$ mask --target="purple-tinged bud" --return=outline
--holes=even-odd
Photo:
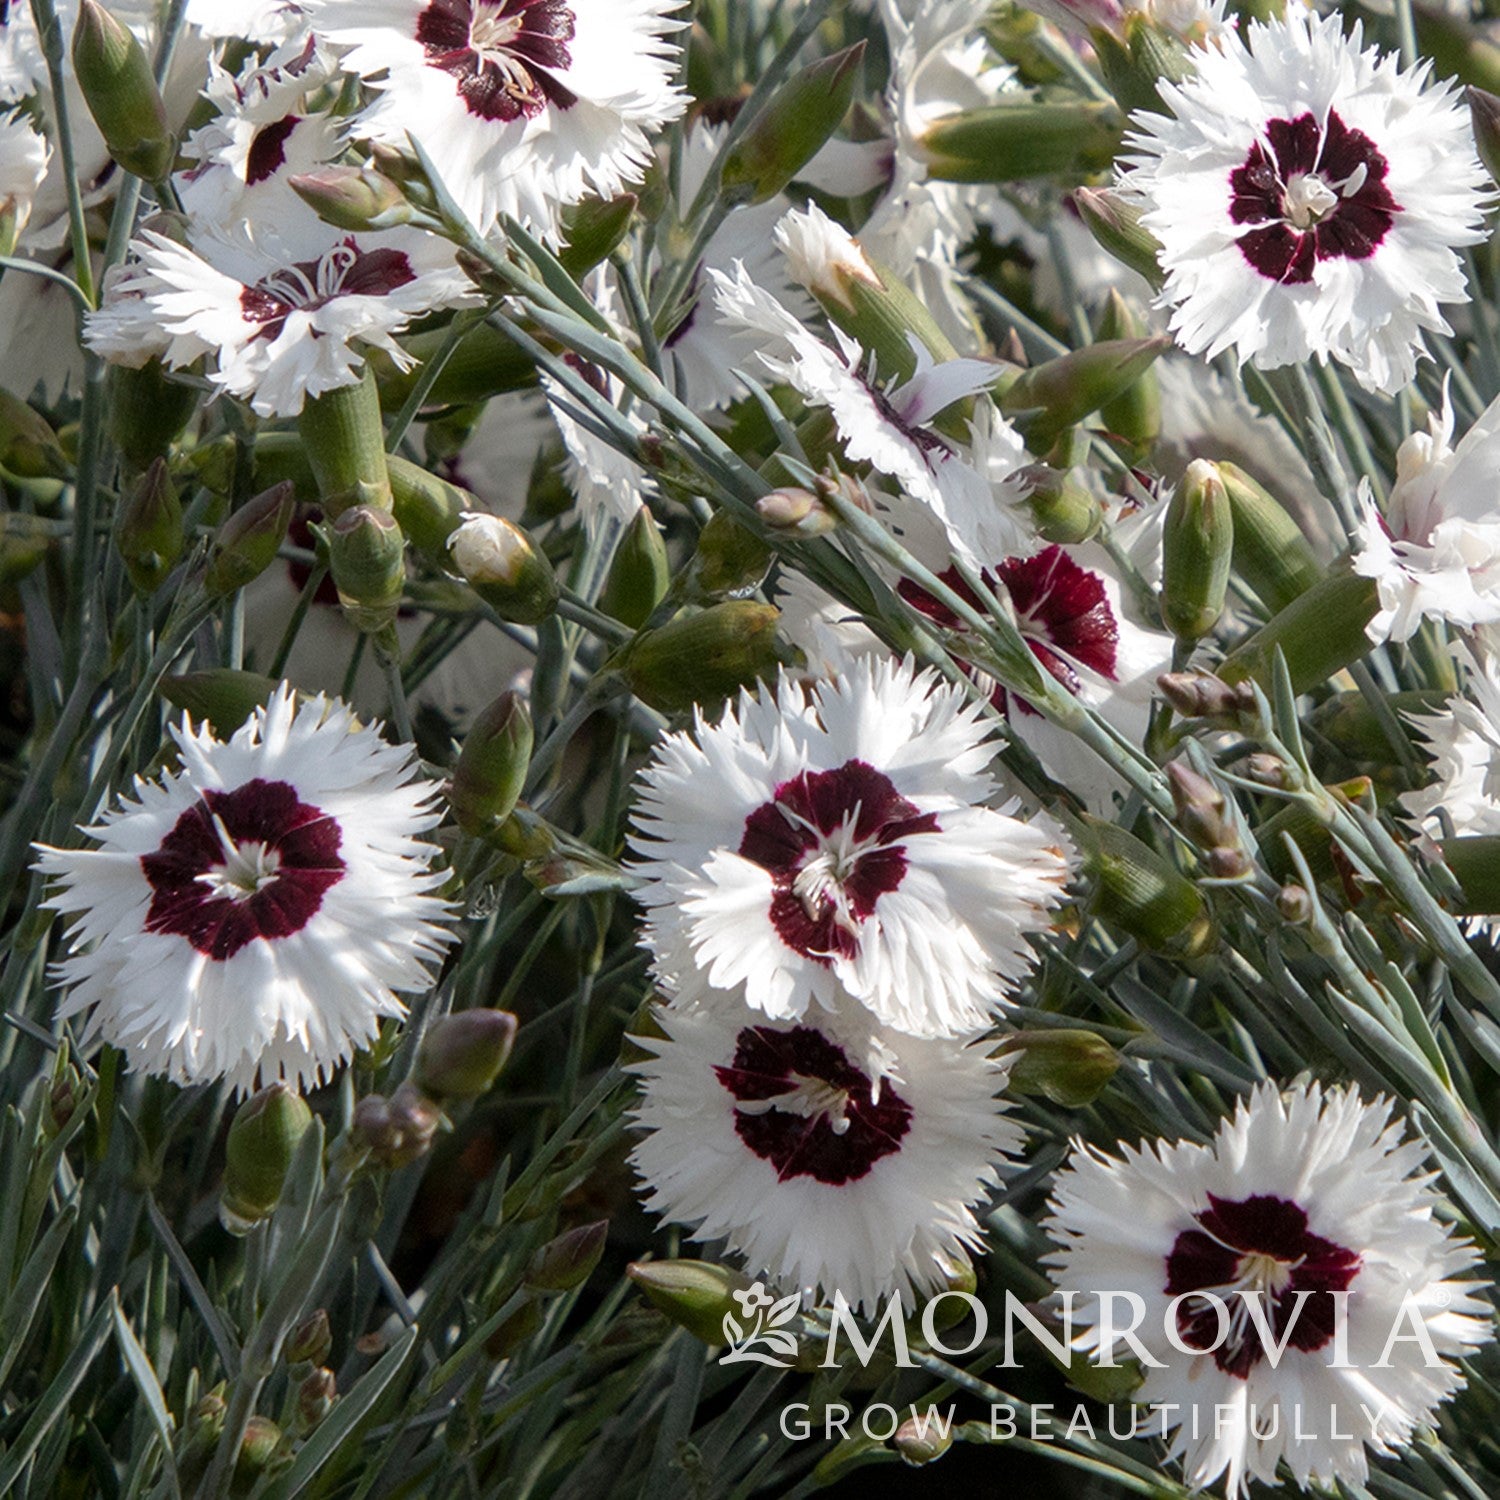
[[[415,1071],[418,1088],[437,1099],[482,1097],[494,1085],[509,1058],[518,1024],[514,1014],[483,1007],[450,1013],[434,1022],[424,1036],[418,1054]]]
[[[919,1416],[915,1413],[902,1422],[889,1442],[905,1464],[914,1467],[924,1466],[940,1459],[952,1447],[951,1413],[943,1413],[936,1406],[928,1408]]]
[[[316,1427],[332,1410],[337,1398],[337,1382],[333,1371],[325,1367],[313,1370],[299,1385],[297,1397],[297,1415],[300,1428],[305,1433]]]
[[[1314,908],[1312,899],[1308,891],[1299,884],[1287,884],[1279,890],[1276,899],[1278,912],[1287,923],[1294,925],[1304,925],[1312,919]]]
[[[355,232],[387,229],[411,223],[417,216],[398,183],[371,166],[360,167],[328,165],[307,173],[290,176],[287,184],[326,222],[336,227]]]
[[[288,1336],[283,1353],[288,1365],[321,1365],[327,1360],[332,1348],[332,1338],[329,1316],[326,1309],[319,1308],[297,1325]]]
[[[544,1293],[572,1291],[582,1286],[597,1267],[603,1255],[609,1227],[608,1221],[598,1221],[567,1231],[539,1249],[529,1263],[524,1276],[524,1285],[531,1290]]]
[[[283,1441],[283,1433],[277,1424],[266,1417],[255,1415],[249,1419],[242,1437],[235,1465],[231,1491],[232,1495],[249,1495],[277,1458]]]
[[[250,499],[231,515],[219,529],[205,577],[205,588],[211,596],[225,597],[248,585],[271,565],[285,541],[295,506],[295,486],[289,482],[283,482]]]
[[[162,585],[182,554],[184,543],[183,511],[166,461],[158,457],[126,496],[118,511],[114,539],[132,584],[142,594],[150,596]]]

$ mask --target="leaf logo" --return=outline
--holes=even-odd
[[[751,1287],[733,1293],[744,1322],[730,1312],[725,1314],[722,1324],[725,1342],[731,1347],[720,1359],[719,1363],[754,1362],[778,1368],[789,1368],[798,1351],[796,1336],[785,1326],[797,1315],[801,1299],[795,1292],[779,1300],[771,1298],[762,1282],[757,1281]]]

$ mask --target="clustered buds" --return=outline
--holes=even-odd
[[[418,1160],[428,1152],[442,1123],[442,1110],[413,1084],[407,1081],[399,1086],[392,1096],[370,1095],[359,1100],[355,1108],[350,1134],[354,1145],[365,1152],[379,1166],[394,1169]]]
[[[1179,828],[1203,851],[1203,862],[1210,876],[1219,879],[1237,879],[1249,873],[1252,867],[1224,795],[1211,781],[1179,760],[1168,763],[1166,770]]]

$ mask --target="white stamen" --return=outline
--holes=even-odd
[[[1339,202],[1338,196],[1321,177],[1311,173],[1292,175],[1286,184],[1282,196],[1282,209],[1286,220],[1296,228],[1305,230],[1320,222]]]
[[[281,862],[280,852],[252,839],[237,844],[219,816],[215,813],[212,820],[224,854],[224,862],[195,877],[198,882],[204,884],[213,898],[243,901],[257,894],[275,879]]]
[[[849,1095],[847,1090],[839,1089],[822,1079],[793,1071],[788,1075],[793,1086],[783,1093],[760,1100],[736,1102],[736,1111],[747,1114],[758,1115],[776,1110],[812,1120],[826,1118],[833,1133],[839,1136],[846,1134],[852,1122],[847,1118]]]

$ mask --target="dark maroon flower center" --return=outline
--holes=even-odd
[[[247,156],[246,185],[253,186],[269,178],[284,164],[286,143],[302,120],[300,116],[289,114],[281,119],[263,126],[255,133]]]
[[[274,940],[298,932],[320,908],[323,894],[343,877],[345,866],[339,854],[341,836],[338,822],[318,808],[301,802],[291,784],[257,778],[231,791],[205,791],[200,801],[180,816],[157,851],[140,859],[152,892],[145,930],[185,936],[197,950],[215,961],[226,961],[256,939]]]
[[[1002,583],[1015,608],[1019,629],[1037,660],[1069,691],[1076,693],[1082,685],[1077,669],[1081,666],[1113,682],[1117,676],[1118,624],[1101,576],[1080,566],[1058,545],[1052,545],[1032,557],[1008,559],[980,575],[990,590]],[[901,580],[897,592],[925,616],[944,629],[960,631],[966,628],[958,616],[914,582]],[[976,610],[984,611],[982,600],[953,566],[938,577]],[[1004,704],[1004,691],[996,687],[993,693],[998,707]]]
[[[1363,260],[1374,254],[1400,209],[1385,183],[1389,165],[1368,135],[1347,126],[1332,109],[1322,129],[1310,111],[1293,120],[1270,120],[1263,141],[1253,145],[1244,163],[1230,174],[1230,217],[1235,224],[1253,226],[1238,239],[1241,251],[1252,266],[1268,279],[1288,285],[1311,282],[1316,262],[1336,258]]]
[[[321,308],[341,296],[384,296],[415,280],[416,274],[406,253],[387,247],[365,251],[351,235],[315,261],[311,260],[285,266],[252,287],[244,288],[239,299],[244,320],[260,325],[254,337],[272,339],[279,336],[289,313]]]
[[[857,758],[832,771],[804,772],[776,787],[771,800],[748,815],[738,853],[769,871],[774,882],[770,918],[785,945],[823,964],[856,955],[861,924],[871,916],[880,896],[898,889],[908,866],[903,842],[912,836],[940,831],[936,814],[923,814],[898,792],[889,778]]]
[[[549,102],[562,110],[571,107],[577,99],[553,74],[570,66],[571,56],[567,44],[575,37],[575,16],[566,0],[432,0],[417,19],[415,37],[424,47],[429,65],[453,74],[459,94],[469,112],[488,121],[510,122],[539,115]]]
[[[886,1080],[877,1087],[840,1047],[813,1028],[797,1027],[784,1032],[767,1027],[746,1027],[739,1032],[732,1064],[715,1068],[716,1077],[737,1102],[734,1128],[751,1152],[773,1164],[781,1181],[807,1175],[825,1184],[840,1185],[862,1179],[877,1160],[898,1151],[910,1127],[912,1110]]]
[[[1178,1306],[1178,1334],[1189,1347],[1212,1351],[1216,1365],[1227,1373],[1243,1379],[1266,1354],[1263,1337],[1250,1320],[1241,1292],[1259,1292],[1267,1323],[1278,1345],[1289,1334],[1287,1347],[1306,1352],[1316,1351],[1333,1340],[1337,1307],[1332,1294],[1348,1289],[1361,1267],[1359,1254],[1310,1232],[1306,1212],[1296,1203],[1269,1195],[1255,1195],[1235,1202],[1209,1195],[1210,1208],[1194,1216],[1199,1227],[1179,1233],[1166,1262],[1166,1292],[1173,1296],[1210,1290],[1224,1300],[1230,1316],[1230,1332],[1215,1349],[1222,1320],[1213,1304],[1194,1298]]]

